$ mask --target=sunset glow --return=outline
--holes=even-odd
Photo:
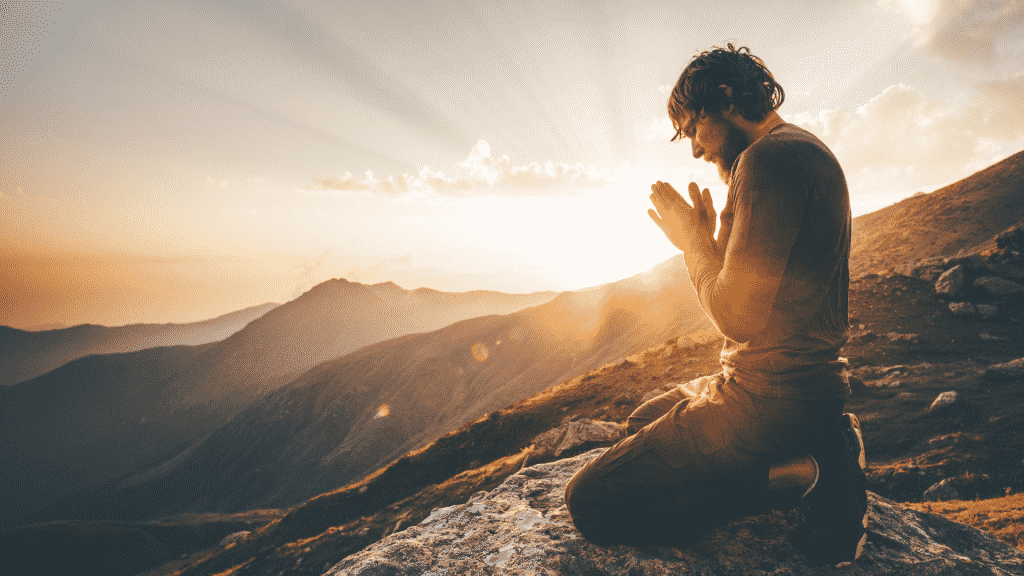
[[[688,142],[673,144],[664,101],[681,70],[696,51],[729,42],[747,46],[765,61],[787,92],[782,117],[814,132],[835,152],[847,175],[855,217],[923,191],[928,193],[1024,148],[1024,125],[1018,103],[1024,100],[1024,6],[975,0],[857,0],[852,2],[676,3],[455,2],[449,3],[318,2],[302,0],[211,2],[89,0],[53,6],[3,29],[5,43],[20,60],[5,57],[6,82],[0,90],[0,325],[21,326],[194,321],[269,301],[284,302],[330,278],[452,291],[486,289],[513,292],[578,289],[638,274],[676,253],[645,214],[652,181],[708,186],[719,209],[727,193],[712,166],[692,158]]]

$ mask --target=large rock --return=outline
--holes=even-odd
[[[995,297],[1001,297],[1024,293],[1024,285],[995,276],[984,276],[974,280],[973,285],[977,288],[979,288],[989,295]]]
[[[552,457],[559,458],[578,454],[588,449],[598,446],[611,444],[619,440],[625,434],[622,426],[616,423],[603,421],[594,421],[584,418],[577,421],[567,422],[534,438],[532,442],[537,459],[545,457]]]
[[[985,377],[997,380],[1007,380],[1024,379],[1024,358],[1019,358],[1004,363],[992,365],[985,369]]]
[[[334,576],[494,575],[664,576],[684,574],[714,574],[724,576],[780,574],[799,575],[821,574],[821,570],[808,567],[803,556],[789,543],[789,533],[795,526],[795,511],[744,518],[708,532],[700,542],[687,548],[600,546],[589,543],[574,529],[563,501],[564,486],[573,473],[604,450],[597,449],[579,456],[523,469],[489,493],[479,492],[466,503],[436,510],[420,524],[391,535],[334,565],[327,573]],[[914,574],[1024,574],[1024,553],[989,534],[930,513],[910,510],[869,492],[869,538],[862,557],[842,573],[851,575]]]
[[[939,277],[935,283],[935,289],[938,294],[953,297],[957,296],[963,289],[966,279],[965,271],[963,265],[956,265],[948,270]]]

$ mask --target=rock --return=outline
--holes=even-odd
[[[1024,293],[1024,286],[1015,282],[994,276],[984,276],[974,280],[973,286],[979,288],[992,297],[1001,297]]]
[[[934,257],[924,259],[919,261],[902,264],[897,266],[892,269],[892,273],[904,276],[920,278],[930,282],[935,282],[945,269],[944,264],[944,259],[941,257]]]
[[[949,304],[949,308],[954,316],[972,316],[977,313],[975,305],[970,302],[953,302]]]
[[[901,386],[901,382],[899,378],[903,375],[898,371],[893,371],[888,374],[882,379],[864,382],[867,386],[881,388],[893,388]]]
[[[997,380],[1007,380],[1024,379],[1024,358],[1019,358],[1005,363],[991,365],[985,369],[984,374],[987,378]]]
[[[1008,340],[1004,337],[991,335],[987,333],[979,333],[979,339],[987,341],[1005,341]]]
[[[928,409],[928,411],[933,411],[943,409],[954,405],[962,401],[957,391],[947,391],[939,394],[935,399]]]
[[[998,248],[1002,248],[1024,252],[1024,227],[1020,226],[1016,226],[997,235],[996,242]]]
[[[539,435],[533,439],[534,453],[539,458],[553,457],[560,458],[565,456],[578,454],[583,451],[601,445],[609,445],[615,442],[624,435],[623,427],[616,423],[601,421],[594,421],[584,418],[577,421],[568,422]]]
[[[907,366],[903,365],[894,365],[892,366],[883,367],[877,366],[864,366],[852,369],[851,373],[862,378],[866,381],[880,378],[894,372],[907,370]]]
[[[976,269],[983,269],[986,263],[985,259],[981,256],[977,254],[972,254],[968,255],[962,255],[950,257],[944,260],[944,266],[949,267],[964,266],[965,268]]]
[[[995,317],[998,313],[998,307],[993,304],[977,304],[975,308],[978,314],[983,319],[989,319]]]
[[[915,333],[907,333],[905,334],[901,333],[891,332],[886,334],[886,337],[892,342],[900,342],[919,343],[920,339],[919,335]]]
[[[1013,281],[1020,281],[1024,280],[1024,268],[1012,264],[1000,263],[988,263],[986,266],[987,270],[995,276],[1001,277]]]
[[[959,499],[960,495],[952,485],[949,479],[944,479],[925,490],[923,497],[923,501],[939,501]]]
[[[803,557],[788,541],[796,522],[796,511],[780,512],[744,518],[707,532],[698,544],[684,548],[656,547],[597,546],[584,540],[572,524],[564,504],[564,486],[573,473],[603,450],[598,449],[576,457],[522,469],[490,492],[479,492],[466,503],[436,510],[419,524],[392,534],[337,563],[326,572],[331,576],[509,575],[663,576],[683,574],[714,574],[722,576],[757,574],[812,575],[822,571],[808,567]],[[931,513],[911,510],[869,492],[869,535],[862,557],[845,572],[867,575],[896,574],[1018,574],[1024,572],[1024,553],[984,532]]]
[[[220,541],[219,546],[225,546],[243,540],[249,537],[251,531],[239,531],[226,536]]]
[[[938,278],[934,285],[937,294],[952,297],[959,295],[963,288],[966,280],[965,271],[963,265],[956,265],[945,272]]]

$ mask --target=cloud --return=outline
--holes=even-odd
[[[786,116],[787,120],[803,127],[814,133],[828,145],[843,166],[853,196],[889,194],[888,204],[916,190],[935,189],[964,177],[994,161],[1004,149],[1001,143],[1014,143],[1024,136],[1024,124],[1014,112],[1015,104],[1024,92],[1024,76],[982,83],[968,105],[946,100],[930,100],[911,87],[900,84],[891,86],[867,103],[853,111],[843,108],[822,111],[816,115],[804,114]]]
[[[1001,35],[1024,25],[1024,1],[1018,0],[1001,1],[985,0],[882,0],[880,4],[901,9],[916,25],[915,35],[917,43],[952,61],[967,65],[992,63],[996,58],[996,39]]]
[[[458,163],[454,174],[450,176],[441,171],[425,166],[416,174],[391,175],[379,180],[368,170],[361,180],[348,171],[339,177],[322,179],[303,187],[307,191],[371,192],[386,195],[403,196],[409,194],[432,194],[452,196],[507,195],[511,196],[548,194],[583,189],[598,189],[614,182],[611,170],[576,164],[548,162],[514,166],[507,155],[494,156],[488,143],[481,139],[471,150],[466,159]]]

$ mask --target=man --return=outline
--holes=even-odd
[[[848,338],[848,296],[851,217],[845,177],[835,157],[817,137],[785,121],[776,113],[785,93],[759,58],[731,44],[698,54],[683,71],[669,99],[668,110],[678,137],[691,139],[693,156],[714,163],[729,189],[717,239],[713,235],[716,214],[708,190],[689,184],[690,206],[669,183],[657,182],[652,187],[650,216],[683,255],[702,308],[725,338],[721,354],[722,372],[688,382],[640,406],[627,420],[628,436],[578,472],[566,486],[566,502],[574,522],[583,535],[597,544],[682,544],[710,526],[777,506],[801,504],[803,522],[793,536],[813,564],[840,566],[855,561],[865,545],[867,511],[863,448],[858,419],[842,412],[849,390],[845,359],[838,354]]]

